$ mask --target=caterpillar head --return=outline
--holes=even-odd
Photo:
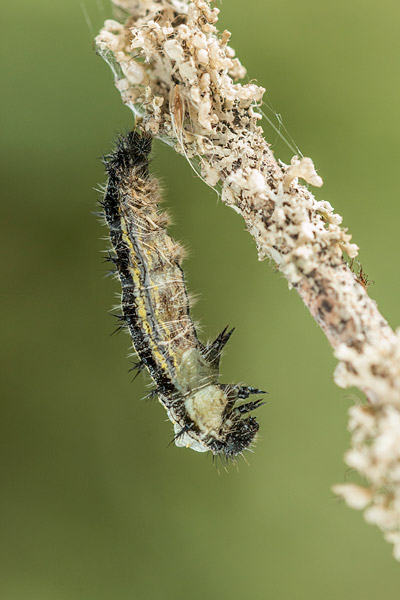
[[[210,450],[214,454],[232,458],[240,454],[251,445],[259,428],[257,420],[253,417],[241,418],[265,403],[261,400],[252,401],[235,407],[237,401],[247,397],[251,394],[264,393],[256,388],[211,384],[190,392],[184,400],[186,412],[186,425],[182,428],[178,427],[175,442],[179,446],[186,446],[198,451],[205,451]]]

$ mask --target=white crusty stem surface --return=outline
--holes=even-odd
[[[343,388],[356,386],[366,394],[368,403],[350,409],[350,428],[353,446],[346,455],[347,464],[360,472],[368,483],[365,487],[350,484],[335,486],[334,490],[352,507],[365,510],[365,520],[377,524],[385,533],[385,538],[394,544],[394,554],[400,561],[400,332],[393,332],[368,295],[362,280],[349,269],[343,258],[343,253],[355,258],[358,249],[345,229],[341,227],[342,219],[327,201],[317,201],[309,190],[297,182],[299,178],[314,186],[323,185],[310,158],[293,157],[289,166],[277,162],[258,124],[260,117],[258,109],[265,90],[251,82],[243,85],[237,82],[247,74],[229,44],[231,33],[216,29],[219,10],[203,0],[113,0],[116,20],[108,20],[95,40],[98,50],[111,67],[123,101],[132,109],[143,129],[164,140],[194,163],[199,164],[202,178],[212,187],[220,183],[222,200],[244,218],[248,230],[255,239],[260,259],[271,258],[287,279],[290,287],[295,288],[326,335],[339,361],[335,374],[335,382]]]

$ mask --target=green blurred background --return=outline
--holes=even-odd
[[[338,389],[331,378],[336,363],[326,340],[294,292],[267,262],[258,263],[254,244],[238,215],[224,207],[181,158],[157,143],[152,169],[164,182],[168,207],[175,219],[172,234],[191,249],[185,267],[190,290],[201,295],[193,313],[202,322],[204,339],[215,335],[228,323],[237,327],[222,364],[224,382],[243,382],[269,390],[268,405],[259,411],[261,431],[255,452],[226,471],[207,456],[168,446],[173,431],[160,404],[140,401],[147,387],[143,377],[131,384],[126,356],[130,340],[124,335],[108,337],[115,324],[108,314],[119,286],[103,276],[107,267],[100,262],[106,232],[92,215],[98,196],[93,188],[105,179],[99,156],[110,149],[113,135],[133,125],[130,112],[121,103],[107,67],[95,53],[85,11],[95,32],[110,12],[107,0],[22,0],[3,4],[1,126],[3,205],[3,334],[2,359],[4,388],[1,416],[1,516],[0,597],[9,600],[95,600],[241,598],[373,600],[384,594],[385,600],[400,598],[400,569],[379,531],[334,498],[329,486],[352,478],[341,458],[348,446],[347,413],[354,392]],[[330,201],[341,214],[361,249],[360,261],[375,284],[370,291],[392,326],[400,325],[398,260],[400,208],[397,175],[399,171],[400,6],[397,0],[338,0],[334,3],[291,0],[225,0],[220,25],[233,31],[232,43],[250,76],[266,87],[270,100],[303,153],[312,157],[326,184],[316,196]],[[265,127],[278,156],[289,162],[292,153]]]

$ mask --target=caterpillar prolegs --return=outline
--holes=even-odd
[[[139,358],[138,368],[147,368],[157,388],[150,395],[157,395],[174,426],[176,446],[189,447],[199,452],[209,451],[231,457],[238,455],[251,444],[260,426],[253,416],[242,417],[265,403],[260,399],[237,405],[238,401],[263,392],[257,388],[219,383],[219,366],[221,354],[233,331],[226,328],[211,344],[203,345],[199,340],[189,312],[189,301],[181,268],[182,250],[179,244],[173,241],[166,231],[168,220],[166,213],[161,212],[159,207],[161,200],[157,182],[149,173],[148,161],[152,140],[149,135],[132,132],[118,139],[115,150],[103,159],[109,180],[102,204],[113,250],[108,257],[114,263],[122,288],[122,314],[118,317],[130,333],[134,348]]]

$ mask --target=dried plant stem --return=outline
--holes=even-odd
[[[349,484],[334,487],[350,506],[365,510],[366,519],[379,525],[394,546],[394,554],[400,561],[400,335],[392,330],[380,314],[374,301],[368,297],[364,278],[352,272],[342,256],[356,257],[358,249],[328,202],[316,200],[307,188],[298,184],[298,177],[315,186],[323,185],[310,159],[294,157],[289,166],[277,162],[257,123],[261,116],[258,109],[264,90],[256,85],[236,83],[246,73],[229,44],[230,33],[217,31],[218,9],[211,8],[209,0],[113,0],[120,21],[107,21],[96,40],[98,50],[113,69],[115,81],[124,101],[134,112],[142,128],[166,141],[200,168],[201,177],[212,187],[220,183],[222,200],[244,218],[248,230],[256,242],[260,259],[270,258],[287,279],[290,287],[295,288],[331,343],[339,363],[335,371],[335,382],[342,387],[356,386],[366,394],[368,403],[351,408],[350,415],[352,446],[345,461],[360,472],[369,484],[365,487]]]

